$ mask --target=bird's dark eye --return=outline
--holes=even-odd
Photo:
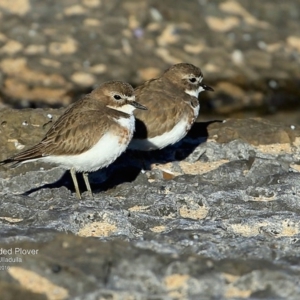
[[[192,83],[194,83],[198,80],[194,77],[192,78],[191,78],[188,80]]]
[[[119,100],[121,99],[121,96],[119,95],[114,95],[114,99]]]

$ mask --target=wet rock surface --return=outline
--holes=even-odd
[[[15,263],[1,261],[2,268],[10,267],[0,272],[1,288],[9,299],[32,297],[36,299],[128,299],[218,299],[298,299],[300,268],[299,262],[300,212],[299,174],[300,168],[300,130],[261,119],[236,120],[230,119],[225,122],[196,123],[186,138],[176,145],[163,150],[144,155],[128,151],[107,169],[89,174],[95,199],[89,199],[86,191],[81,202],[76,199],[70,176],[59,168],[35,163],[12,169],[2,166],[0,170],[0,249],[12,249],[13,253],[0,257],[15,259]],[[23,142],[26,148],[30,145],[30,138],[21,132],[32,126],[30,119],[24,129],[22,121],[28,111],[17,112],[9,110],[5,115],[9,124],[9,111],[20,123],[13,128],[1,127],[1,136],[18,140],[24,136]],[[45,133],[50,112],[54,120],[62,111],[52,110],[33,110],[30,114],[36,125],[32,141]],[[2,149],[6,157],[20,150],[12,148],[11,143],[3,140]],[[85,191],[83,181],[80,180],[81,191]],[[20,253],[20,248],[32,251]]]
[[[0,98],[4,105],[16,107],[65,106],[101,82],[114,79],[127,81],[134,85],[157,76],[170,65],[180,62],[189,62],[201,67],[207,83],[215,88],[215,93],[201,95],[203,112],[222,115],[240,115],[254,116],[273,113],[285,109],[292,111],[294,107],[299,107],[300,49],[299,24],[299,4],[297,0],[276,2],[272,0],[260,1],[214,1],[196,0],[188,1],[156,0],[124,1],[76,0],[60,1],[19,0],[12,3],[8,1],[0,1]],[[292,114],[294,122],[300,123],[299,117]]]

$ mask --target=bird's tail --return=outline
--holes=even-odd
[[[13,159],[12,158],[8,158],[8,159],[1,161],[0,162],[0,166],[3,165],[8,164],[13,162]]]
[[[23,163],[43,157],[43,155],[38,144],[35,146],[22,152],[0,162],[0,167],[1,165],[12,164],[9,166],[13,168]]]
[[[22,162],[16,161],[12,160],[14,159],[9,158],[9,159],[4,160],[0,162],[0,167],[1,165],[12,164],[8,167],[13,168],[14,168],[20,165],[21,163],[22,165]]]

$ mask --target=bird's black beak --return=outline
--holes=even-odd
[[[147,110],[147,107],[146,107],[135,101],[131,101],[130,104],[136,108],[139,109],[143,110]]]
[[[215,90],[211,87],[204,84],[201,84],[202,88],[207,91],[213,91]]]

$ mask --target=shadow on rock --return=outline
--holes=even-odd
[[[75,192],[75,190],[70,173],[69,171],[66,171],[61,178],[60,178],[56,181],[52,183],[44,184],[35,188],[33,188],[21,194],[27,196],[28,196],[33,193],[43,189],[52,188],[59,188],[63,186],[67,187],[67,188],[73,192]],[[86,189],[82,176],[78,175],[77,176],[78,183],[81,191],[85,191]]]
[[[107,168],[101,169],[95,172],[89,173],[89,176],[91,188],[94,194],[100,193],[111,189],[123,183],[127,182],[131,182],[137,178],[141,170],[133,166],[128,166],[120,165],[120,163],[117,163]],[[73,193],[75,193],[74,185],[69,171],[65,171],[63,175],[57,180],[51,183],[43,184],[37,187],[27,190],[20,195],[27,196],[44,189],[60,188],[64,186],[68,189]],[[77,179],[80,191],[83,193],[87,191],[82,175],[82,173],[77,173]]]
[[[140,157],[144,159],[143,162],[143,170],[151,170],[151,164],[162,164],[176,161],[180,161],[185,159],[191,155],[198,146],[206,141],[209,135],[208,132],[208,126],[213,123],[218,122],[223,122],[220,120],[212,120],[214,121],[202,122],[194,123],[191,129],[185,137],[180,141],[161,150],[150,151],[146,152],[140,151],[131,151],[135,159]]]
[[[163,164],[171,162],[184,160],[189,157],[200,144],[206,142],[209,135],[208,132],[208,126],[213,123],[223,121],[217,120],[212,121],[195,123],[185,138],[173,145],[166,147],[165,149],[146,152],[140,151],[129,150],[123,154],[112,164],[106,168],[100,170],[89,174],[90,181],[92,190],[95,194],[109,190],[121,184],[128,182],[136,181],[141,174],[141,170],[151,170],[151,165],[156,164]],[[42,185],[24,192],[23,195],[29,195],[42,189],[49,188],[58,188],[64,186],[66,187],[74,193],[75,191],[73,183],[69,171],[66,171],[60,179],[52,183]],[[79,186],[81,192],[85,192],[86,188],[81,174],[77,172],[77,178]]]
[[[214,120],[212,121],[195,123],[192,127],[187,136],[177,143],[161,150],[147,151],[128,150],[123,154],[111,165],[107,169],[108,178],[101,186],[101,191],[110,189],[117,185],[127,182],[135,181],[140,174],[142,170],[151,170],[151,165],[156,164],[163,164],[171,162],[184,160],[191,155],[200,144],[206,142],[209,135],[208,132],[208,126],[213,123],[218,122],[223,122],[220,120]],[[98,192],[99,190],[99,184],[98,186]],[[101,172],[102,170],[95,173]]]

